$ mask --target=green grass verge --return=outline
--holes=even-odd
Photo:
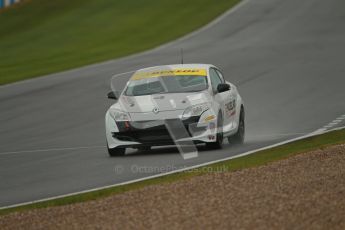
[[[5,215],[14,212],[42,208],[65,205],[99,199],[105,197],[145,187],[146,186],[173,182],[184,179],[205,174],[210,168],[217,170],[224,168],[228,171],[233,171],[262,165],[289,157],[304,152],[325,147],[336,144],[345,143],[345,129],[336,131],[325,134],[308,138],[306,139],[297,141],[277,147],[252,154],[247,156],[218,163],[207,166],[207,170],[202,170],[206,167],[202,167],[197,170],[192,170],[190,171],[177,173],[153,179],[143,181],[127,185],[120,186],[87,193],[38,203],[26,205],[18,207],[0,210],[0,215]]]
[[[8,9],[0,11],[0,85],[29,78],[82,66],[124,56],[146,50],[175,39],[206,24],[239,2],[240,0],[183,0],[72,0],[61,0],[57,1],[45,0],[29,0]]]

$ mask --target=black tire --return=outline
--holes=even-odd
[[[110,157],[120,156],[124,156],[125,154],[125,150],[127,149],[123,148],[118,148],[120,147],[111,149],[108,147],[107,146],[108,153]]]
[[[206,147],[210,149],[221,149],[222,147],[224,137],[223,134],[223,122],[222,115],[221,111],[219,111],[217,121],[217,129],[216,142],[210,142],[206,143]]]
[[[228,140],[230,144],[240,145],[244,143],[245,135],[245,114],[244,109],[242,106],[241,109],[239,122],[239,126],[238,130],[235,135],[228,137]]]

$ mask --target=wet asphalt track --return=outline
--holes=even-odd
[[[142,166],[167,166],[171,168],[192,165],[226,157],[303,135],[316,130],[345,113],[345,0],[251,0],[216,24],[201,32],[152,52],[82,68],[45,77],[0,87],[0,207],[98,187],[152,175],[152,173],[136,173],[130,170]],[[185,162],[175,148],[165,148],[144,153],[133,152],[126,157],[108,158],[105,147],[104,114],[111,102],[105,98],[110,88],[109,82],[111,75],[154,65],[177,63],[179,59],[178,55],[180,47],[185,48],[185,61],[192,63],[213,63],[222,69],[227,79],[237,85],[246,103],[247,140],[243,147],[232,147],[227,144],[220,151],[207,151],[200,147],[199,157]],[[122,173],[116,173],[115,167],[124,166]]]

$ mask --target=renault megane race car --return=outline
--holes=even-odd
[[[108,92],[108,98],[117,100],[106,113],[105,120],[108,152],[110,156],[124,155],[126,148],[134,148],[148,150],[153,146],[178,145],[185,143],[199,144],[204,143],[208,147],[213,149],[222,148],[223,138],[228,138],[230,143],[243,143],[245,134],[244,105],[236,86],[226,81],[221,71],[213,65],[199,64],[180,64],[154,67],[138,70],[130,78],[122,92]]]

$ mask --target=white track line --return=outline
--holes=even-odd
[[[324,132],[326,130],[330,129],[339,124],[345,120],[345,114],[343,115],[342,115],[338,117],[326,125],[319,129],[320,130],[315,131],[316,133],[320,132]]]
[[[310,137],[315,136],[337,130],[345,129],[345,126],[325,131],[321,133],[317,132],[313,132],[309,134],[299,137],[284,141],[279,143],[264,147],[249,151],[238,155],[225,158],[204,163],[180,169],[175,170],[168,172],[155,175],[141,178],[133,180],[115,184],[96,188],[62,195],[52,197],[33,201],[20,203],[12,205],[0,207],[0,210],[26,205],[47,201],[70,196],[83,194],[85,193],[102,190],[103,189],[112,188],[124,185],[126,185],[146,180],[161,177],[172,174],[180,172],[186,171],[216,163],[222,162],[233,159],[249,155],[259,151],[261,151],[276,147],[296,141],[304,139]]]
[[[151,52],[160,50],[168,47],[177,43],[188,39],[199,34],[199,33],[203,32],[208,29],[214,26],[219,23],[227,17],[235,12],[241,8],[251,0],[241,0],[238,4],[232,7],[232,8],[221,15],[214,20],[202,27],[186,35],[171,42],[169,42],[165,44],[151,50],[150,50],[146,52]],[[142,54],[146,54],[144,51]]]

